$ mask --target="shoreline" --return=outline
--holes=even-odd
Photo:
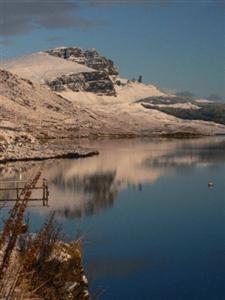
[[[59,138],[49,139],[42,140],[36,139],[32,142],[30,141],[25,143],[20,141],[15,143],[8,143],[3,152],[0,151],[0,165],[12,162],[41,161],[53,159],[73,159],[84,158],[99,155],[99,151],[95,148],[84,147],[76,145],[76,146],[71,145],[73,141],[67,137],[63,138]],[[82,138],[85,140],[93,141],[106,140],[136,139],[150,139],[171,140],[176,139],[180,140],[187,139],[194,139],[219,136],[225,136],[225,134],[208,135],[204,135],[192,133],[181,132],[177,132],[169,134],[150,135],[113,135],[109,136],[105,135],[93,136]],[[68,144],[66,142],[69,140]]]
[[[99,151],[98,151],[94,149],[81,148],[81,149],[60,150],[55,149],[53,150],[42,149],[41,151],[33,150],[29,154],[29,150],[25,151],[28,153],[24,153],[21,155],[13,155],[5,156],[2,158],[0,158],[0,164],[5,164],[10,162],[29,161],[41,161],[53,159],[74,159],[90,157],[92,156],[99,155]]]

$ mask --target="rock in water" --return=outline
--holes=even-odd
[[[208,187],[210,188],[214,187],[214,183],[210,181],[209,183],[208,181]]]

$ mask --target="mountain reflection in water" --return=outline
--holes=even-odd
[[[97,148],[101,152],[99,156],[82,159],[68,160],[54,160],[42,162],[13,163],[0,166],[0,175],[3,180],[18,179],[21,174],[24,181],[39,170],[40,166],[44,166],[43,177],[48,179],[50,192],[49,207],[31,207],[31,202],[29,209],[30,224],[33,232],[42,224],[51,210],[57,211],[57,221],[61,224],[66,239],[73,239],[79,233],[84,237],[83,246],[84,254],[83,258],[85,272],[89,280],[91,295],[103,290],[100,300],[128,299],[132,300],[193,299],[216,300],[225,299],[224,279],[225,275],[225,249],[224,236],[225,220],[224,216],[225,206],[225,137],[207,137],[207,138],[179,140],[163,139],[148,140],[144,139],[87,141],[83,141],[84,146]],[[213,189],[208,187],[209,180],[214,183]],[[0,213],[5,213],[3,208]]]
[[[52,179],[51,184],[64,191],[69,191],[78,196],[78,198],[83,198],[83,204],[77,208],[71,208],[67,206],[63,209],[58,210],[59,215],[61,215],[67,218],[82,217],[82,214],[89,215],[93,215],[100,208],[106,208],[112,206],[115,197],[117,193],[117,189],[114,185],[115,176],[116,172],[112,171],[113,172],[107,171],[109,172],[101,172],[80,177],[78,176],[73,176],[64,181],[63,173]],[[76,196],[73,200],[76,201]]]
[[[49,209],[56,210],[59,216],[67,218],[78,218],[95,214],[101,210],[111,207],[114,203],[116,196],[129,185],[141,192],[143,184],[153,182],[163,176],[170,176],[176,172],[181,168],[186,168],[203,167],[223,162],[225,162],[225,138],[221,137],[211,137],[207,138],[184,140],[138,140],[134,139],[128,140],[111,140],[95,141],[91,142],[85,141],[85,146],[89,146],[98,148],[100,152],[99,156],[82,159],[70,160],[55,160],[43,162],[19,162],[0,166],[0,173],[2,180],[10,180],[18,178],[19,170],[24,180],[29,179],[30,175],[36,172],[41,165],[44,166],[43,177],[48,179],[50,192]]]

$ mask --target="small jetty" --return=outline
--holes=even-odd
[[[19,197],[20,199],[20,194],[24,189],[28,182],[24,181],[0,181],[0,202],[5,202],[3,203],[12,202],[16,202]],[[40,184],[31,188],[32,193],[33,191],[34,197],[29,197],[29,202],[41,202],[43,206],[48,206],[49,192],[48,183],[47,179],[43,178]]]

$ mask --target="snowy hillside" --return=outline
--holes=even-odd
[[[185,120],[165,111],[164,102],[168,100],[175,101],[174,96],[170,96],[162,92],[153,85],[148,85],[122,78],[117,75],[109,75],[117,70],[112,61],[101,56],[94,50],[87,52],[80,52],[70,47],[69,55],[65,54],[65,48],[57,48],[54,55],[42,52],[35,53],[27,56],[6,62],[1,66],[12,72],[0,71],[0,122],[10,121],[12,129],[18,127],[22,130],[27,130],[35,136],[55,137],[122,136],[183,136],[225,134],[225,126],[211,122],[200,121],[199,119],[191,120]],[[194,111],[200,111],[200,103],[173,104],[173,109],[190,109]],[[74,57],[76,51],[86,59],[84,63],[78,63],[79,59]],[[156,108],[155,102],[151,99],[155,99],[162,105]],[[85,64],[92,64],[95,69],[90,68]],[[65,57],[56,56],[62,52]],[[91,61],[87,60],[91,57]]]
[[[7,61],[0,66],[1,68],[9,71],[18,75],[23,78],[25,78],[37,83],[45,83],[45,81],[52,80],[62,75],[70,73],[77,74],[83,72],[91,72],[94,70],[83,65],[79,64],[75,62],[72,62],[55,57],[43,52],[37,52],[39,53],[34,53],[30,55],[8,61]]]

